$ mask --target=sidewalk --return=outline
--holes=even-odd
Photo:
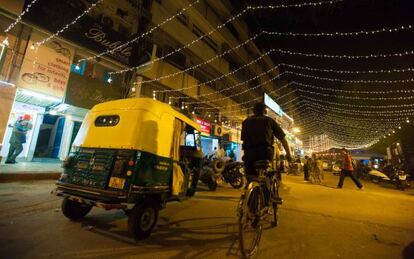
[[[57,159],[36,159],[35,161],[31,162],[22,161],[15,164],[4,164],[4,160],[0,165],[0,182],[9,182],[31,180],[57,179],[63,171],[62,162]]]

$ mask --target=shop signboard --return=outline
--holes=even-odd
[[[196,118],[196,123],[198,123],[199,124],[201,128],[201,132],[205,133],[209,135],[210,135],[211,131],[211,123],[207,121],[203,120],[199,118]]]
[[[268,95],[265,92],[264,97],[264,101],[265,105],[269,107],[270,109],[280,116],[283,116],[283,111],[279,105]]]
[[[60,36],[92,51],[98,53],[102,53],[110,50],[117,49],[111,53],[106,55],[119,62],[131,66],[136,66],[140,62],[137,43],[126,44],[135,34],[129,36],[125,36],[129,33],[123,33],[119,32],[123,26],[117,24],[118,18],[116,14],[116,7],[110,6],[105,6],[106,3],[99,5],[91,10],[92,16],[88,14],[84,16],[61,33]],[[31,7],[29,12],[23,16],[23,20],[53,32],[57,31],[72,21],[89,7],[91,1],[75,0],[39,0],[36,4]],[[32,1],[26,0],[25,7]]]
[[[38,42],[44,39],[45,37],[33,32],[27,47],[26,52],[17,82],[17,87],[29,90],[62,99],[65,91],[68,80],[72,61],[74,53],[74,49],[54,39],[39,47],[37,49],[32,47]]]
[[[108,101],[122,98],[122,93],[120,85],[113,83],[104,83],[104,81],[99,78],[95,78],[95,79],[80,75],[75,73],[71,73],[69,79],[68,85],[64,101],[64,103],[78,107],[87,109],[91,109],[96,104]]]

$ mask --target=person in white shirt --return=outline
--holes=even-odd
[[[218,149],[216,151],[216,155],[215,155],[217,159],[224,159],[226,157],[226,153],[223,147],[220,145]]]

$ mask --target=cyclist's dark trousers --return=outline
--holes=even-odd
[[[356,179],[352,171],[344,170],[342,169],[340,176],[340,178],[338,184],[338,188],[342,188],[345,177],[347,176],[351,178],[358,188],[362,188],[362,184],[360,183],[358,179]]]
[[[259,147],[257,148],[252,148],[244,149],[244,154],[243,158],[242,158],[245,163],[245,171],[247,175],[253,175],[257,174],[254,165],[255,162],[260,160],[264,160],[273,161],[274,151],[273,147]]]

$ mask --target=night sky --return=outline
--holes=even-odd
[[[404,107],[380,108],[375,106],[410,104],[414,104],[414,99],[402,100],[380,100],[352,99],[348,97],[390,97],[413,96],[413,93],[375,94],[374,91],[389,90],[414,90],[414,83],[391,83],[387,84],[373,83],[366,84],[356,83],[333,82],[289,74],[282,77],[283,81],[276,82],[276,86],[294,81],[324,88],[360,91],[373,91],[367,94],[349,93],[339,93],[349,98],[335,98],[335,92],[293,85],[288,89],[283,89],[280,94],[282,95],[299,88],[332,96],[325,96],[297,91],[278,100],[282,104],[298,96],[300,98],[282,107],[292,114],[298,123],[302,123],[304,135],[324,133],[340,135],[343,141],[358,144],[366,143],[366,135],[379,137],[392,130],[392,126],[384,125],[389,122],[406,118],[407,113],[392,116],[372,115],[367,116],[364,112],[375,111],[385,112],[412,109],[413,107]],[[258,11],[250,12],[246,19],[253,34],[264,31],[307,33],[332,32],[348,32],[365,31],[414,25],[414,0],[346,0],[335,4],[315,7],[292,8],[275,10],[266,9]],[[337,55],[355,55],[388,54],[414,50],[414,29],[414,28],[396,32],[384,32],[372,35],[321,37],[315,37],[266,35],[257,40],[256,44],[265,50],[276,48],[298,52]],[[409,68],[414,68],[414,55],[399,57],[377,58],[357,60],[319,58],[315,57],[302,57],[276,53],[271,54],[275,64],[284,63],[321,69],[348,70],[387,70]],[[301,69],[284,67],[280,71],[290,71],[320,77],[350,80],[390,80],[409,79],[414,77],[414,71],[395,73],[361,74],[341,74],[329,72],[310,71]],[[232,1],[238,10],[246,6],[292,4],[301,3],[310,1],[249,1]],[[327,107],[318,111],[317,116],[328,122],[315,121],[315,112],[298,108],[302,99],[311,98],[318,100],[311,101]],[[345,121],[341,119],[337,121],[330,115],[348,117],[352,123],[352,127]],[[331,107],[337,107],[341,109],[349,109],[350,113],[332,112]],[[369,127],[365,118],[376,120],[373,126]],[[352,107],[348,105],[363,105],[367,107]],[[336,103],[334,105],[323,103],[323,101]],[[373,131],[372,127],[382,127]]]

